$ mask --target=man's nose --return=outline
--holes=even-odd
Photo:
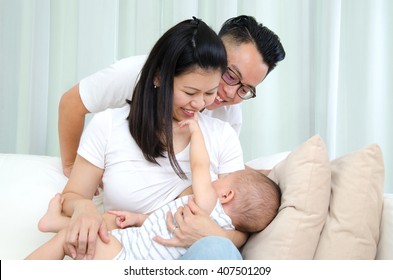
[[[237,85],[235,86],[226,85],[224,88],[224,92],[227,97],[233,99],[235,98],[238,87]]]

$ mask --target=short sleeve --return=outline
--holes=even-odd
[[[127,99],[131,99],[135,85],[139,77],[140,71],[145,61],[146,57],[144,54],[140,56],[133,56],[118,61],[110,66],[91,75],[81,80],[79,84],[79,92],[83,103],[89,112],[95,113],[103,111],[109,108],[119,108],[125,105]]]
[[[218,174],[223,174],[232,172],[244,169],[244,163],[243,154],[240,142],[237,134],[233,128],[227,123],[225,122],[222,130],[222,134],[219,139],[221,139],[221,143],[219,146],[220,151],[219,155],[219,159]]]
[[[222,205],[218,199],[214,209],[212,211],[210,215],[210,218],[222,228],[226,230],[234,230],[235,228],[232,223],[232,221],[230,217],[225,213],[223,208]]]
[[[78,150],[78,154],[91,163],[99,168],[104,169],[105,167],[105,156],[108,143],[111,134],[112,126],[112,117],[111,110],[107,110],[96,114],[89,123],[82,135],[80,144]]]

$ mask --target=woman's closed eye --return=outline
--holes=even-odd
[[[190,96],[192,96],[197,94],[200,92],[183,92]],[[205,92],[204,94],[208,95],[209,96],[213,95],[217,93],[217,91],[214,91],[210,92]]]

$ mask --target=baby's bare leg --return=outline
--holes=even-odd
[[[66,231],[65,230],[61,230],[51,239],[42,245],[34,251],[28,256],[27,255],[26,259],[31,260],[60,260],[64,259],[65,253],[65,247],[64,249]]]
[[[62,201],[61,194],[58,193],[50,200],[47,212],[44,215],[40,220],[38,224],[39,230],[43,232],[58,232],[62,229],[67,227],[69,223],[70,219],[69,217],[62,215]],[[107,225],[108,230],[110,230],[118,228],[115,221],[115,215],[104,213],[103,218]]]
[[[62,198],[60,193],[58,193],[50,200],[49,205],[47,211],[44,215],[40,220],[38,224],[38,227],[40,231],[45,232],[58,232],[62,229],[67,227],[69,223],[70,219],[70,218],[63,215],[62,214]]]
[[[111,235],[109,235],[110,240],[109,243],[105,243],[99,238],[97,239],[96,248],[95,254],[93,259],[96,260],[110,260],[117,256],[117,254],[121,251],[122,247],[121,243],[114,237]]]
[[[65,245],[66,230],[62,229],[51,239],[38,248],[25,258],[27,260],[60,260],[64,259],[65,255],[72,257]],[[94,258],[95,259],[107,260],[112,259],[119,253],[122,247],[119,241],[114,237],[110,235],[110,239],[109,243],[105,243],[99,238],[97,239],[96,250]]]

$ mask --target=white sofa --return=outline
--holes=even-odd
[[[33,250],[53,235],[49,233],[41,233],[37,228],[37,222],[46,210],[49,201],[57,192],[61,192],[67,180],[62,174],[60,161],[59,157],[13,154],[0,154],[0,218],[2,225],[0,240],[0,260],[22,259]],[[294,233],[291,223],[296,220],[304,222],[308,218],[301,218],[294,216],[287,216],[292,220],[284,222],[285,211],[290,210],[292,214],[302,207],[288,205],[289,194],[284,189],[283,194],[283,206],[275,220],[277,224],[272,223],[266,230],[251,237],[242,252],[245,259],[311,259],[315,258],[330,259],[345,259],[349,258],[360,259],[366,258],[385,259],[393,260],[393,194],[387,194],[381,195],[381,202],[377,201],[373,204],[383,204],[383,212],[376,211],[372,223],[377,224],[377,229],[371,227],[373,231],[377,231],[377,236],[372,237],[371,247],[365,249],[372,255],[330,255],[318,254],[319,247],[327,225],[328,218],[332,205],[322,211],[323,221],[314,226],[306,225],[301,235],[308,239],[307,243],[295,239],[295,234],[289,237],[282,236],[276,231],[280,228],[285,228],[288,224],[287,231]],[[290,177],[292,171],[298,169],[291,166],[283,167],[283,162],[289,162],[295,152],[283,153],[257,159],[248,163],[252,167],[264,169],[271,169],[274,165],[284,169],[285,177]],[[355,246],[350,248],[350,251],[355,251],[366,243],[358,236],[345,236],[344,239],[352,238]],[[292,243],[299,243],[295,249],[290,245],[281,243],[277,239],[282,238]],[[335,242],[329,242],[323,246],[334,250]],[[275,251],[279,252],[280,256],[273,254],[269,255],[269,245]],[[311,227],[315,233],[316,238],[307,232]],[[273,169],[272,176],[276,176],[281,171]],[[294,226],[301,229],[301,224],[297,221]],[[315,152],[306,152],[310,155],[315,159]],[[309,165],[314,172],[318,167]],[[332,197],[327,200],[331,203],[336,198]],[[275,234],[276,240],[271,239],[271,234]],[[326,208],[323,203],[318,202],[322,208]],[[315,243],[311,249],[308,243]],[[279,183],[286,184],[281,178]],[[313,216],[313,213],[307,213],[308,216]],[[304,164],[297,162],[297,166]],[[310,180],[309,176],[303,180]],[[329,189],[329,194],[334,191]],[[371,232],[367,228],[366,233]],[[260,255],[262,250],[265,254]],[[318,173],[318,177],[323,177]],[[284,247],[286,251],[281,251]],[[308,250],[311,255],[307,255]]]

